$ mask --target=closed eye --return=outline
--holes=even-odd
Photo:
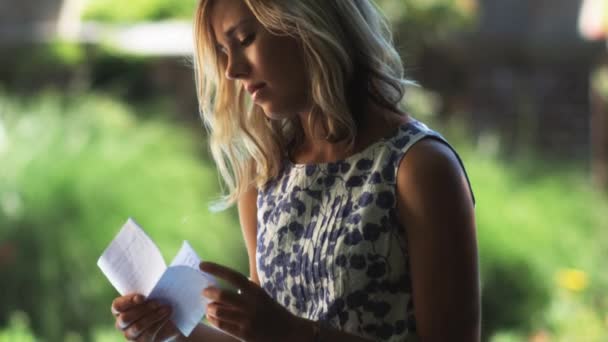
[[[251,44],[255,39],[255,34],[250,34],[250,35],[246,37],[243,41],[240,42],[241,46],[247,46]]]
[[[241,46],[246,47],[250,45],[255,39],[255,34],[251,34],[248,36],[243,40],[239,42]],[[218,51],[222,54],[227,55],[227,51],[222,45],[218,44],[217,43],[216,47]]]

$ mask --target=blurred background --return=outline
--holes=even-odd
[[[246,254],[235,209],[214,213],[208,207],[220,195],[219,180],[207,147],[205,133],[198,115],[191,61],[192,42],[191,22],[196,0],[0,0],[0,341],[118,341],[109,307],[116,293],[95,264],[98,257],[129,216],[135,218],[156,242],[168,262],[187,239],[204,259],[220,262],[247,273]],[[608,69],[606,43],[608,20],[608,0],[377,0],[391,22],[409,76],[422,86],[409,89],[403,104],[408,111],[445,135],[459,151],[468,170],[477,200],[477,215],[483,297],[483,341],[608,341]]]

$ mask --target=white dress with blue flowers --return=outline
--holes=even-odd
[[[256,257],[258,274],[261,285],[274,299],[296,315],[323,323],[348,332],[381,341],[408,341],[417,339],[409,268],[408,245],[404,228],[398,220],[396,210],[396,176],[399,163],[410,147],[423,138],[435,138],[449,145],[443,137],[420,122],[414,120],[400,126],[392,136],[379,140],[361,151],[341,161],[317,164],[294,164],[286,157],[284,171],[258,191],[257,250]]]

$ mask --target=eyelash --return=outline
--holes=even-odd
[[[255,34],[250,34],[250,35],[246,37],[243,41],[239,42],[241,43],[241,46],[247,46],[251,44],[253,42],[255,38]]]
[[[239,42],[241,46],[246,47],[250,45],[255,39],[255,34],[250,34],[241,41]],[[224,48],[220,48],[220,52],[223,54],[226,54],[226,50]]]

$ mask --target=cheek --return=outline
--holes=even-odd
[[[303,105],[303,103],[307,101],[309,94],[309,83],[307,74],[304,66],[304,62],[296,55],[292,53],[279,61],[274,65],[273,70],[276,75],[277,79],[281,86],[280,89],[281,93],[294,105]]]
[[[308,88],[308,78],[305,70],[303,56],[297,43],[292,38],[278,37],[274,37],[262,40],[257,47],[255,55],[256,57],[258,75],[256,76],[269,83],[271,92],[269,92],[268,101],[260,105],[269,118],[284,117],[293,113],[305,111],[309,103]]]
[[[264,68],[266,73],[271,74],[278,81],[280,80],[283,86],[291,87],[303,88],[305,83],[306,75],[303,55],[298,44],[292,38],[276,37],[268,40],[261,48],[260,56],[264,61]]]

